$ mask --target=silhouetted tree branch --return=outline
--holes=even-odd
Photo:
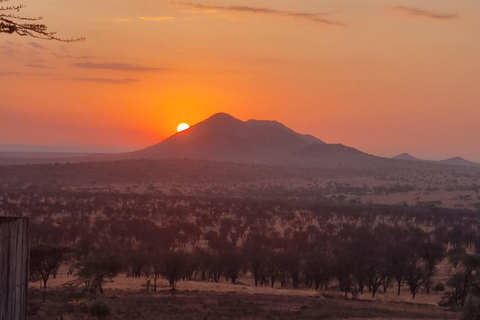
[[[8,0],[0,0],[0,33],[6,33],[11,34],[15,33],[21,36],[27,36],[47,40],[55,40],[65,42],[79,41],[84,40],[84,38],[66,39],[62,39],[55,36],[57,32],[48,31],[46,24],[36,23],[42,19],[42,17],[30,18],[17,15],[13,12],[18,12],[25,7],[23,4],[7,6],[1,4],[10,1]]]

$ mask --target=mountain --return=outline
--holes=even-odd
[[[341,168],[367,170],[395,170],[401,168],[417,169],[437,163],[447,165],[480,166],[480,164],[468,161],[458,157],[438,162],[434,161],[423,161],[405,153],[389,159],[374,156],[340,144],[328,144],[313,136],[300,134],[275,121],[254,120],[242,121],[224,113],[218,113],[203,121],[152,146],[139,150],[125,153],[107,154],[63,153],[45,146],[18,145],[0,145],[0,165],[5,164],[50,163],[112,161],[134,159],[181,159],[204,160],[219,162],[225,162],[296,167]],[[24,152],[33,150],[38,152]]]
[[[178,133],[155,145],[136,151],[125,154],[126,158],[139,159],[183,158],[258,164],[293,166],[334,166],[352,164],[361,164],[378,158],[340,144],[328,144],[313,136],[300,134],[275,121],[249,120],[245,122],[224,113],[218,113],[184,131]]]
[[[417,158],[407,153],[403,153],[391,158],[399,161],[400,160],[417,161],[424,161],[422,160]]]
[[[456,157],[448,159],[439,161],[439,163],[452,165],[469,166],[480,166],[480,163],[472,162],[464,159],[460,157]]]

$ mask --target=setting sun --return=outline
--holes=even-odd
[[[189,128],[189,125],[185,123],[182,123],[178,125],[177,128],[177,132],[180,132],[185,130]]]

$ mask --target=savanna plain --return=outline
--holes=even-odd
[[[295,168],[184,159],[180,160],[126,160],[76,163],[68,161],[41,164],[5,165],[0,167],[0,214],[6,216],[29,216],[31,232],[31,268],[28,312],[30,319],[414,319],[475,319],[478,308],[476,288],[480,263],[477,253],[479,249],[480,168],[405,161],[397,165],[360,170],[343,168]]]

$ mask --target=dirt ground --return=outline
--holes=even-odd
[[[345,300],[337,296],[328,294],[312,296],[306,296],[238,293],[234,292],[177,291],[174,297],[170,291],[163,289],[157,292],[137,291],[128,291],[116,289],[107,289],[101,298],[111,311],[106,319],[177,319],[182,320],[193,319],[242,319],[246,320],[261,319],[434,319],[458,319],[458,314],[433,305],[376,301],[356,300]],[[31,290],[29,302],[31,311],[28,319],[33,320],[56,319],[96,319],[91,315],[89,307],[94,301],[81,301],[78,306],[75,302],[65,303],[59,294],[53,290],[47,293],[47,302],[41,302],[41,290]]]
[[[123,274],[104,284],[104,294],[79,298],[72,297],[66,298],[69,292],[64,290],[63,284],[71,280],[63,272],[55,279],[51,279],[46,294],[46,301],[42,302],[42,294],[38,282],[30,283],[29,298],[29,320],[61,319],[66,320],[85,320],[101,318],[91,315],[91,307],[96,300],[107,305],[110,312],[105,318],[114,320],[147,319],[176,319],[180,320],[195,319],[240,319],[244,320],[265,319],[434,319],[458,319],[461,315],[441,307],[436,304],[440,299],[440,295],[435,293],[430,294],[420,293],[414,301],[406,291],[398,297],[393,288],[386,293],[380,292],[373,300],[370,293],[359,295],[358,300],[344,299],[339,291],[316,291],[312,289],[284,289],[265,286],[255,287],[246,276],[236,285],[222,281],[218,282],[179,281],[176,293],[173,297],[165,279],[159,279],[157,292],[147,291],[144,278],[135,278],[127,277]]]

